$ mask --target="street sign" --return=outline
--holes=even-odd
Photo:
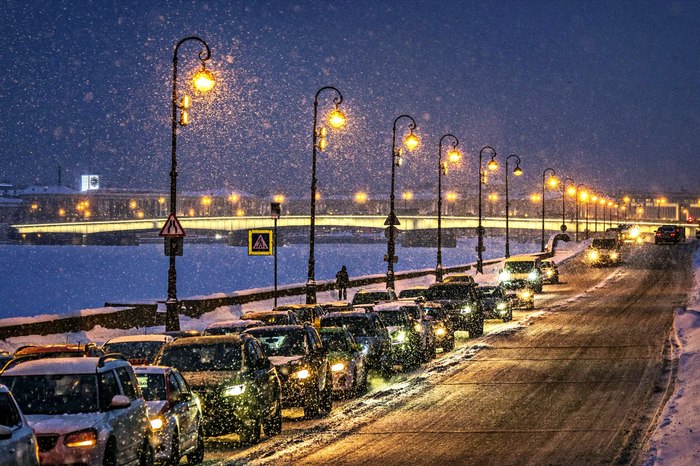
[[[567,225],[563,224],[560,227],[560,228],[562,232],[566,232],[567,230]]]
[[[168,236],[164,238],[164,250],[165,256],[183,256],[183,237]]]
[[[248,255],[273,255],[273,230],[248,230]]]
[[[384,223],[384,225],[400,225],[399,219],[398,218],[394,212],[391,212]],[[393,223],[392,221],[393,218]]]
[[[398,256],[393,256],[393,262],[396,263],[398,262]],[[388,255],[385,254],[383,260],[386,262],[388,262]]]
[[[159,236],[166,237],[184,237],[185,233],[179,221],[176,217],[175,214],[171,213],[166,221],[159,234]]]
[[[390,238],[391,228],[393,228],[393,237],[396,238],[398,237],[399,231],[396,227],[387,227],[384,232],[385,237],[388,239]]]

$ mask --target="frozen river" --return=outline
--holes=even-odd
[[[44,313],[61,313],[82,309],[100,307],[106,302],[152,301],[166,299],[168,258],[164,256],[162,243],[137,246],[24,246],[0,245],[3,267],[0,282],[0,317],[29,316]],[[247,248],[227,246],[223,244],[186,244],[183,256],[177,258],[178,298],[231,292],[252,288],[271,287],[273,283],[273,257],[247,256]],[[316,280],[333,279],[342,265],[346,265],[352,277],[385,272],[386,243],[376,244],[316,244]],[[278,284],[306,283],[308,264],[308,244],[289,244],[278,249]],[[400,248],[396,249],[399,260],[395,267],[396,271],[431,268],[435,266],[436,248]],[[457,248],[443,248],[443,265],[450,266],[474,262],[476,238],[460,239]],[[503,256],[504,238],[485,238],[485,259]],[[511,254],[538,251],[538,244],[511,241]]]

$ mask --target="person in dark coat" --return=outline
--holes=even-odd
[[[338,289],[338,299],[343,300],[347,300],[347,288],[349,284],[349,275],[345,265],[343,265],[340,271],[336,275],[336,285]]]

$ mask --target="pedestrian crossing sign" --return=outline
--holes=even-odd
[[[273,230],[266,230],[248,230],[248,255],[273,255]]]

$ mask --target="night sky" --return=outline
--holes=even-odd
[[[374,193],[388,192],[392,121],[403,112],[416,118],[423,146],[407,157],[397,176],[398,189],[434,189],[437,177],[437,140],[448,131],[458,136],[465,156],[459,166],[451,169],[445,189],[474,190],[477,154],[483,145],[495,146],[501,163],[508,154],[519,154],[525,174],[513,189],[536,191],[545,167],[610,193],[632,190],[698,192],[700,126],[700,2],[694,1],[528,1],[504,2],[438,1],[123,1],[8,1],[3,2],[0,24],[3,40],[0,50],[0,181],[21,185],[57,183],[57,166],[63,166],[63,183],[77,189],[80,174],[99,174],[103,187],[167,190],[169,180],[172,59],[174,46],[183,36],[198,35],[209,43],[213,55],[207,66],[217,74],[217,90],[204,98],[194,96],[190,123],[178,136],[179,187],[183,190],[202,191],[228,189],[264,194],[309,195],[313,96],[321,86],[333,85],[343,93],[348,124],[342,132],[330,131],[328,149],[318,159],[319,190],[324,194],[347,194],[362,189]],[[190,42],[179,50],[180,90],[191,94],[186,77],[198,66],[199,45]],[[322,94],[320,110],[323,115],[332,109],[332,94]]]

